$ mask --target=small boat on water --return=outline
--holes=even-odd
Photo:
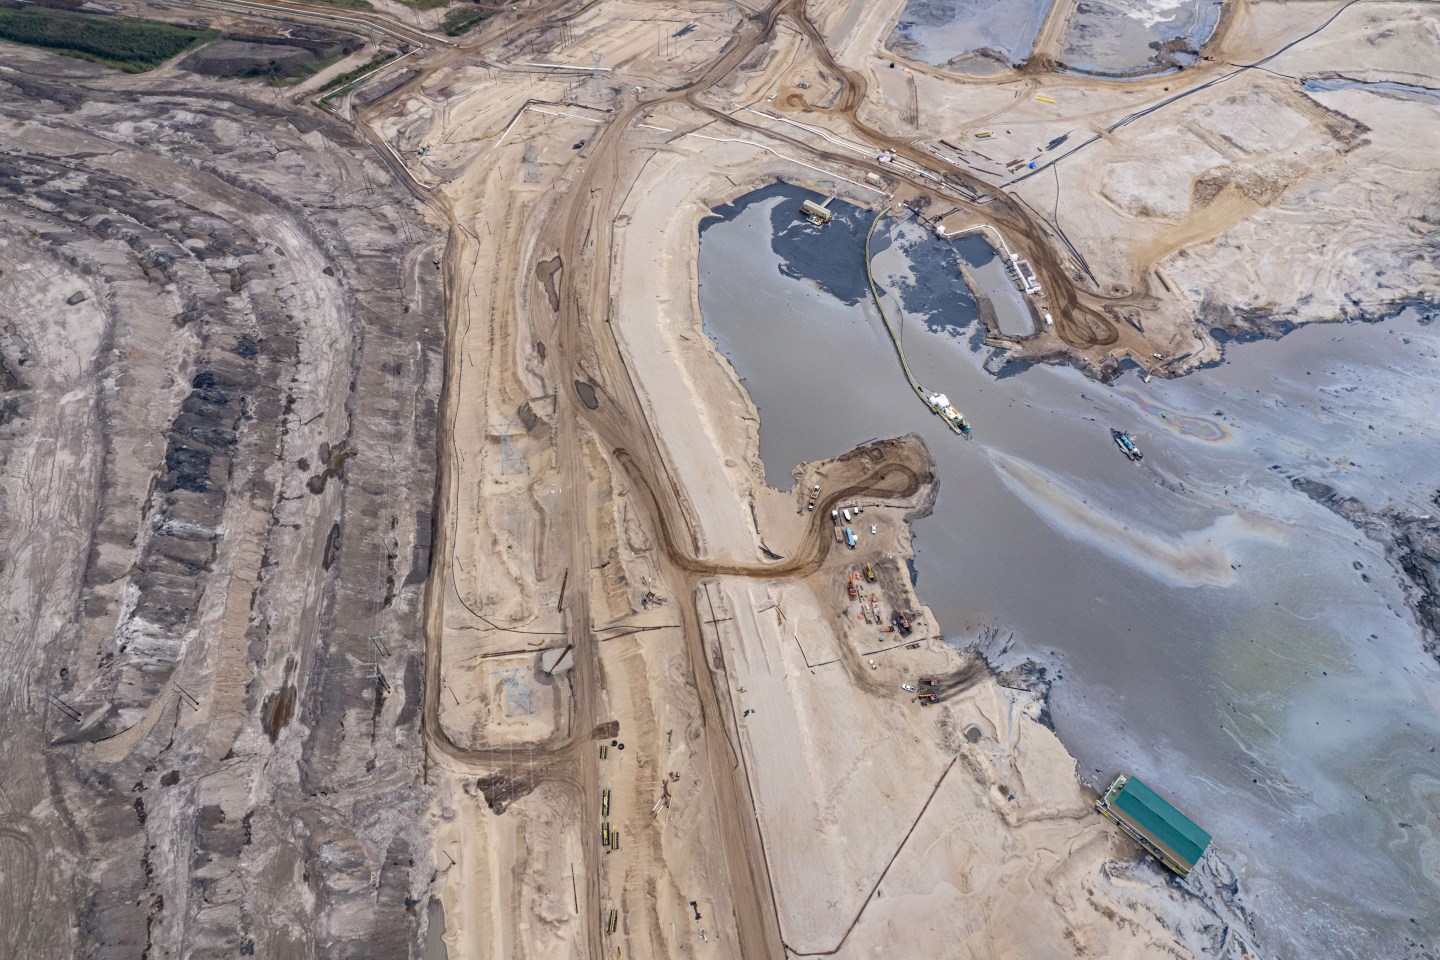
[[[1133,462],[1137,462],[1143,459],[1143,454],[1137,447],[1127,432],[1111,429],[1112,437],[1121,451]]]
[[[945,394],[939,392],[930,394],[927,398],[927,402],[934,412],[938,414],[955,430],[966,436],[971,435],[971,428],[963,415],[955,409]]]

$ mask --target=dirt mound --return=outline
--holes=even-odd
[[[302,46],[286,43],[225,39],[206,46],[185,58],[180,65],[183,69],[206,76],[235,76],[288,75],[318,58],[315,52]]]

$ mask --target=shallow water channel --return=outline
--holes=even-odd
[[[1107,387],[1066,368],[1035,367],[996,379],[980,369],[987,352],[951,246],[919,230],[887,223],[877,233],[875,268],[889,305],[903,304],[906,354],[924,386],[946,392],[976,428],[970,442],[955,436],[909,391],[865,286],[863,247],[872,214],[834,201],[835,221],[819,229],[797,218],[802,190],[781,183],[745,196],[702,226],[700,302],[706,326],[759,407],[761,452],[771,483],[788,488],[796,464],[837,454],[873,437],[918,432],[937,459],[940,488],[934,515],[915,525],[919,592],[954,643],[982,642],[1000,664],[1031,656],[1059,676],[1051,696],[1056,729],[1094,786],[1125,769],[1150,782],[1215,836],[1213,851],[1240,877],[1240,902],[1254,912],[1265,949],[1283,957],[1428,956],[1440,921],[1440,667],[1427,655],[1381,547],[1291,485],[1293,476],[1319,479],[1375,508],[1401,504],[1423,513],[1437,486],[1440,332],[1413,319],[1301,329],[1281,340],[1229,345],[1226,364],[1171,382],[1125,375]],[[1146,459],[1132,465],[1111,442],[1110,427],[1130,430]]]
[[[1423,86],[1393,81],[1367,81],[1338,77],[1336,78],[1310,78],[1303,81],[1301,86],[1308,92],[1328,92],[1353,89],[1362,90],[1390,98],[1432,103],[1440,102],[1440,88]]]

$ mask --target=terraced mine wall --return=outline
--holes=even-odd
[[[87,64],[16,48],[0,81],[0,573],[0,729],[0,870],[22,881],[1,885],[0,955],[19,957],[419,957],[430,868],[420,722],[421,593],[428,568],[443,316],[438,234],[363,141],[333,119],[248,97],[244,87],[190,78],[138,82]]]

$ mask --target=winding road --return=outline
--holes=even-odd
[[[903,139],[884,134],[861,119],[869,88],[865,76],[837,62],[801,0],[776,0],[748,16],[688,84],[647,96],[627,96],[600,122],[564,196],[527,230],[564,265],[554,276],[555,310],[516,322],[522,329],[489,332],[490,343],[522,334],[551,344],[542,362],[551,383],[599,380],[605,402],[591,406],[569,388],[557,391],[553,439],[570,571],[588,571],[594,551],[587,519],[597,511],[586,482],[585,437],[595,437],[640,494],[639,505],[662,544],[656,553],[657,578],[679,603],[690,670],[708,743],[709,773],[742,957],[781,957],[786,952],[749,783],[725,724],[727,698],[717,688],[693,596],[703,580],[718,576],[775,578],[809,576],[820,568],[834,542],[827,516],[832,506],[859,496],[900,502],[916,496],[932,481],[928,459],[900,441],[874,445],[853,455],[871,458],[854,483],[828,494],[793,555],[775,562],[725,563],[704,557],[676,475],[670,466],[607,314],[614,258],[609,230],[590,227],[613,222],[636,174],[626,158],[646,143],[637,125],[664,104],[682,101],[714,122],[788,143],[813,161],[875,172],[974,213],[1006,233],[1012,245],[1030,260],[1048,292],[1058,335],[1075,348],[1105,347],[1119,338],[1113,321],[1076,292],[1037,217],[1007,193]],[[573,650],[569,722],[546,743],[472,748],[455,743],[440,721],[445,597],[457,592],[453,554],[459,505],[454,433],[463,333],[471,323],[460,280],[475,263],[480,239],[457,217],[449,195],[416,179],[367,121],[424,78],[462,62],[499,64],[507,41],[573,19],[596,1],[536,3],[493,18],[455,42],[375,12],[337,14],[334,9],[293,0],[222,0],[230,9],[262,9],[277,16],[344,21],[428,48],[415,62],[418,77],[358,114],[356,125],[407,188],[450,225],[443,267],[447,301],[447,359],[438,430],[440,478],[435,504],[434,562],[427,587],[423,718],[429,754],[462,775],[487,775],[502,767],[573,790],[580,810],[600,808],[600,779],[590,731],[604,721],[599,646],[593,627],[587,575],[569,579],[563,642]],[[704,98],[760,49],[775,41],[782,20],[798,30],[817,66],[839,83],[831,107],[813,108],[841,122],[872,154],[858,158],[719,109]],[[584,842],[584,899],[591,906],[604,902],[598,848]],[[585,909],[586,956],[605,956],[600,910]],[[920,177],[872,158],[884,149],[939,177]],[[864,669],[856,662],[847,664],[859,678]]]

